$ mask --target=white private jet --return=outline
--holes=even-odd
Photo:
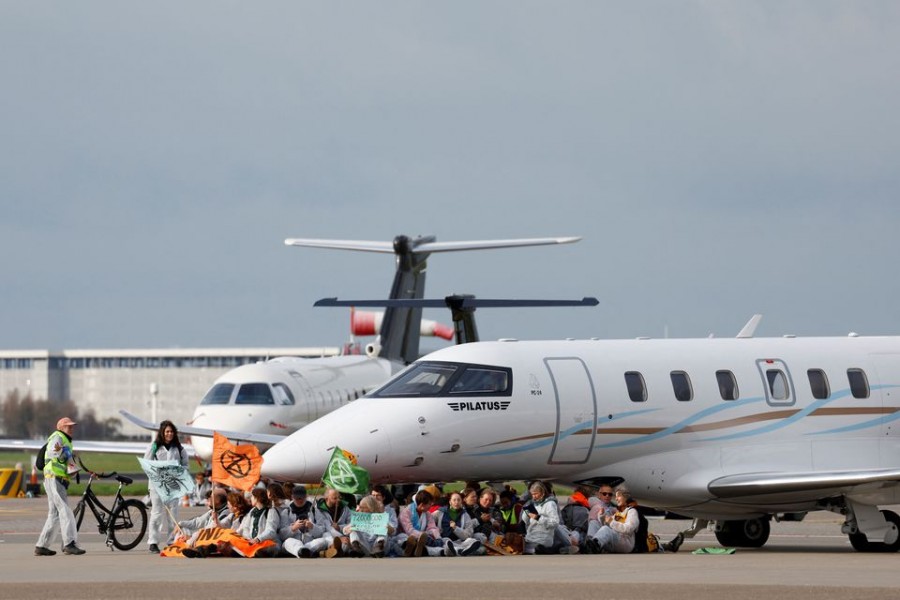
[[[368,333],[362,328],[379,326],[379,337],[366,347],[366,355],[348,355],[318,358],[281,357],[235,368],[218,378],[197,407],[189,424],[179,426],[179,432],[190,435],[193,448],[202,459],[207,460],[212,456],[212,432],[217,431],[233,440],[248,441],[267,447],[327,413],[353,401],[381,385],[392,375],[419,357],[419,339],[421,334],[453,336],[434,322],[421,319],[423,305],[375,303],[386,308],[383,315],[361,314],[353,320],[359,334]],[[314,239],[286,239],[285,245],[395,254],[396,270],[390,294],[390,300],[423,299],[427,258],[434,253],[576,243],[581,237],[559,237],[451,242],[437,242],[433,236],[413,238],[398,236],[391,242]],[[125,417],[142,427],[155,432],[159,425],[141,419],[125,411],[120,411]]]
[[[800,519],[809,511],[825,509],[845,517],[842,530],[859,551],[897,551],[900,547],[900,516],[878,507],[900,501],[900,337],[753,338],[753,319],[737,338],[479,342],[443,349],[427,355],[369,395],[318,420],[268,450],[264,455],[263,476],[292,481],[319,481],[336,445],[355,454],[374,482],[418,482],[463,480],[504,481],[545,479],[568,483],[594,483],[624,480],[641,503],[696,518],[689,535],[712,526],[722,545],[760,547],[768,540],[771,519]]]

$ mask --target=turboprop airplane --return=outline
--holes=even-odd
[[[364,313],[355,323],[358,327],[373,326],[369,321],[380,320],[379,335],[375,342],[367,345],[365,355],[348,355],[318,358],[278,357],[264,362],[237,367],[218,378],[196,408],[192,420],[186,425],[178,425],[180,433],[190,435],[193,448],[202,459],[207,460],[212,456],[212,435],[215,430],[234,440],[247,441],[266,446],[274,444],[293,432],[327,413],[351,402],[381,385],[392,375],[419,357],[419,338],[423,330],[445,334],[436,323],[422,320],[422,305],[383,305],[385,309],[382,317],[369,319]],[[390,294],[390,300],[423,299],[427,261],[430,254],[437,253],[576,243],[581,237],[559,237],[449,242],[437,242],[433,236],[413,238],[398,236],[391,242],[314,239],[286,239],[285,245],[395,254],[396,270]],[[142,427],[155,431],[159,426],[122,411],[123,416]]]
[[[753,338],[750,323],[737,338],[533,341],[500,340],[449,347],[425,356],[372,393],[313,422],[264,453],[263,475],[280,480],[319,482],[336,445],[355,454],[374,482],[414,482],[479,480],[495,482],[544,479],[573,484],[625,481],[640,503],[696,518],[688,536],[709,525],[723,545],[760,547],[768,540],[771,519],[801,519],[808,511],[827,510],[844,515],[842,531],[859,551],[897,551],[900,547],[900,516],[879,507],[900,502],[900,337],[889,337]]]

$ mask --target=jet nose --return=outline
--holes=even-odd
[[[204,461],[208,461],[212,459],[213,442],[212,438],[196,436],[191,436],[191,444],[199,458]]]
[[[261,477],[269,478],[280,481],[306,482],[318,481],[319,475],[312,476],[312,480],[307,474],[305,453],[296,440],[289,438],[278,443],[263,454],[263,461],[261,469]]]

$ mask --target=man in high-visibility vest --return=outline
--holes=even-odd
[[[49,436],[45,454],[44,484],[49,506],[48,516],[34,551],[35,556],[51,556],[57,553],[48,547],[59,529],[62,537],[64,554],[75,555],[85,554],[85,551],[77,546],[77,531],[73,511],[68,505],[67,492],[71,474],[77,473],[72,446],[72,433],[76,422],[65,416],[57,422],[56,430]]]

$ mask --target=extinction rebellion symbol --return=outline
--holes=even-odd
[[[358,488],[358,481],[356,475],[351,468],[351,464],[347,461],[336,460],[331,462],[328,469],[329,478],[337,487]]]
[[[220,464],[225,471],[235,479],[242,479],[248,476],[252,470],[252,461],[247,455],[237,453],[232,450],[227,450],[220,456]]]

